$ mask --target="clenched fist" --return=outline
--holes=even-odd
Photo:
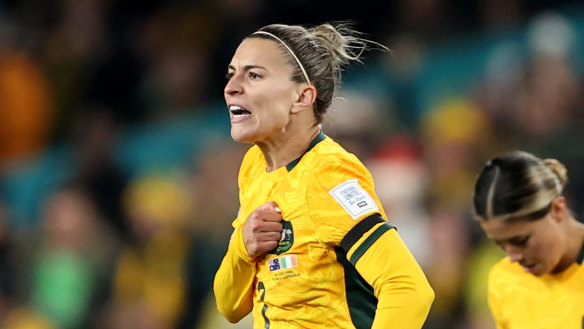
[[[243,226],[243,237],[245,246],[249,256],[254,257],[261,255],[277,247],[280,240],[283,227],[281,223],[282,218],[280,210],[275,202],[271,201],[256,208],[247,218]]]

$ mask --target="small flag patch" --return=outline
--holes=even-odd
[[[268,260],[268,263],[270,272],[296,267],[298,266],[297,260],[297,256],[295,255],[289,255],[285,256]]]

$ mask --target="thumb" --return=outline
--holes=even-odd
[[[266,208],[266,210],[271,210],[275,211],[279,213],[281,213],[281,211],[276,202],[272,201],[269,201],[269,202],[265,204]]]

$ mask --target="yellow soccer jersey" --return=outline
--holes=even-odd
[[[577,262],[563,272],[556,274],[550,274],[539,277],[526,273],[518,263],[511,263],[507,256],[492,268],[489,277],[489,304],[498,329],[584,329],[584,267],[582,263],[584,256],[584,249],[583,247]]]
[[[236,321],[253,308],[254,328],[312,328],[421,328],[433,299],[433,293],[423,273],[391,225],[383,219],[387,218],[376,195],[370,174],[358,159],[322,133],[312,143],[304,155],[286,166],[266,173],[264,156],[256,145],[244,157],[239,176],[240,196],[240,211],[233,225],[235,229],[227,254],[216,276],[214,288],[218,307],[229,320]],[[247,255],[241,234],[241,227],[252,211],[270,201],[276,202],[282,211],[283,235],[278,247],[259,259],[252,259]],[[393,326],[386,325],[389,318]]]

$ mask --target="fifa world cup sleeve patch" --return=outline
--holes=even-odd
[[[360,186],[357,179],[353,179],[344,182],[330,190],[329,192],[336,201],[348,212],[351,217],[355,220],[364,214],[370,211],[377,211],[379,210],[377,205],[370,195]]]

